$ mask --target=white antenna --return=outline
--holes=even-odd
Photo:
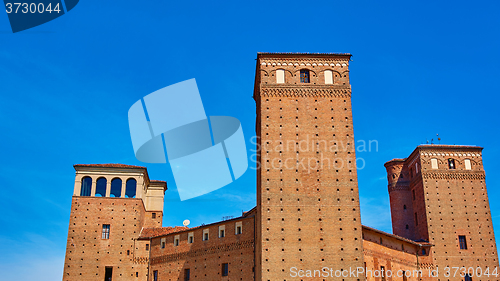
[[[183,224],[186,228],[190,223],[190,221],[188,220],[184,220],[183,223]]]

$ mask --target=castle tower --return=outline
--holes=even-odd
[[[149,241],[137,240],[143,227],[161,227],[163,214],[163,196],[167,187],[165,181],[150,181],[146,168],[119,164],[96,164],[94,165],[75,165],[76,175],[69,228],[63,277],[63,281],[89,280],[102,281],[123,279],[146,280],[148,272],[149,248]]]
[[[258,138],[258,149],[256,239],[255,275],[257,280],[287,280],[300,270],[321,270],[325,265],[335,270],[363,267],[362,231],[360,217],[351,103],[351,88],[349,82],[349,54],[314,54],[258,53],[257,61],[254,96],[257,106],[256,130]],[[357,280],[357,277],[345,277],[344,280]],[[317,275],[312,280],[324,280]]]
[[[439,270],[439,277],[451,280],[463,280],[465,278],[454,274],[455,269],[451,269],[450,277],[445,276],[446,267],[473,268],[480,268],[484,274],[488,268],[491,274],[499,265],[485,181],[485,174],[482,163],[482,148],[474,146],[436,145],[419,145],[407,159],[394,159],[385,164],[388,173],[393,229],[395,234],[415,240],[425,240],[435,245],[431,253],[420,253],[424,255],[430,255],[434,264]],[[477,276],[478,271],[470,272],[470,277],[474,280],[498,280],[498,276]]]

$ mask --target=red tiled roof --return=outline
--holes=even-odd
[[[416,245],[427,246],[434,246],[434,245],[428,242],[424,241],[414,241],[400,236],[382,231],[374,228],[363,225],[362,224],[362,228],[365,229],[373,231],[378,233],[381,234],[398,239],[399,240],[405,241],[412,244]]]
[[[74,167],[99,167],[118,168],[137,168],[146,169],[146,167],[140,166],[130,165],[115,163],[109,163],[107,164],[75,164]]]
[[[154,237],[166,235],[177,232],[184,231],[189,229],[189,227],[180,226],[177,226],[173,227],[168,227],[148,228],[143,228],[139,237],[139,239],[148,239]]]

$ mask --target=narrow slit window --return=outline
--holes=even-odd
[[[189,281],[190,279],[190,269],[188,268],[184,270],[184,281]]]
[[[464,236],[460,235],[459,238],[459,243],[460,249],[466,250],[467,248],[466,236]]]
[[[222,276],[228,276],[228,263],[223,263],[222,266]]]

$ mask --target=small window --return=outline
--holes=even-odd
[[[402,251],[405,251],[404,245],[402,243],[401,247]]]
[[[223,263],[222,266],[222,276],[228,276],[228,263]]]
[[[414,214],[415,224],[417,227],[418,225],[418,219],[416,211]]]
[[[333,84],[333,74],[332,70],[325,70],[324,72],[325,80],[325,84]]]
[[[403,274],[403,281],[407,281],[407,275],[411,275],[408,273],[406,272],[408,271],[404,271]]]
[[[460,235],[459,238],[459,243],[460,249],[467,250],[467,247],[466,236],[464,236]]]
[[[81,182],[81,187],[80,196],[91,196],[92,183],[92,179],[89,177],[84,177]]]
[[[383,266],[381,266],[380,269],[381,280],[384,281],[386,280],[385,275],[386,275],[385,272],[385,267]]]
[[[208,229],[207,229],[203,231],[203,241],[209,240],[209,233]]]
[[[146,244],[145,246],[145,250],[148,251],[149,251],[149,244]]]
[[[241,226],[237,226],[236,229],[236,235],[238,235],[242,233],[242,227]]]
[[[415,194],[415,190],[412,190],[412,197],[414,201],[416,198]]]
[[[464,280],[465,281],[472,281],[472,278],[470,274],[468,272],[466,275],[465,273]]]
[[[158,271],[156,270],[154,271],[153,272],[153,281],[158,281]]]
[[[161,238],[161,248],[164,249],[166,245],[166,238]]]
[[[188,232],[188,243],[193,243],[194,241],[194,232],[190,232],[189,234]]]
[[[426,255],[426,250],[424,249],[422,249],[422,255]]]
[[[309,70],[300,70],[300,82],[303,83],[310,83],[310,74]]]
[[[139,273],[137,271],[136,273],[136,277],[138,277]]]
[[[283,69],[277,69],[276,72],[276,78],[277,83],[285,83],[285,70]]]
[[[153,212],[152,215],[152,219],[156,219],[156,213]]]
[[[409,229],[409,225],[407,223],[406,225],[406,229]]]
[[[431,158],[431,168],[434,169],[438,169],[438,160],[433,158],[432,160]]]
[[[407,209],[406,205],[404,205],[403,208],[405,211]]]
[[[455,169],[455,163],[454,159],[450,159],[452,158],[448,159],[448,163],[449,169]]]
[[[471,170],[471,160],[469,159],[465,159],[464,161],[465,169],[467,170]]]
[[[221,238],[225,237],[225,231],[226,230],[222,229],[219,231],[219,238]]]
[[[174,241],[174,246],[179,246],[179,240],[177,237]]]
[[[380,244],[383,244],[383,240],[380,236]]]
[[[190,279],[190,269],[188,268],[189,269],[185,269],[184,272],[184,281],[189,281]]]
[[[127,250],[127,255],[130,255],[130,250]]]
[[[110,231],[110,225],[108,224],[103,224],[102,231],[102,239],[109,239]]]

